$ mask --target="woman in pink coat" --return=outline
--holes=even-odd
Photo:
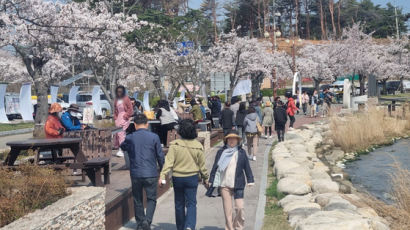
[[[122,131],[117,134],[117,141],[118,147],[125,139],[126,135],[125,131],[128,127],[130,123],[130,118],[132,117],[133,113],[133,107],[130,98],[126,95],[124,86],[118,86],[116,89],[116,98],[114,104],[114,119],[116,127],[121,127]],[[124,157],[124,154],[121,149],[117,152],[117,157]]]

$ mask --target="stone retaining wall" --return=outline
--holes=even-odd
[[[389,229],[389,225],[387,221],[378,216],[374,210],[368,207],[357,207],[347,200],[356,200],[361,198],[353,194],[342,194],[341,189],[344,185],[331,179],[329,167],[320,160],[317,155],[316,148],[322,144],[323,138],[322,134],[329,133],[329,128],[327,124],[320,123],[301,126],[301,129],[288,131],[285,142],[278,143],[272,153],[272,158],[274,162],[274,171],[279,182],[277,187],[279,191],[288,195],[278,202],[288,215],[288,219],[291,226],[298,230],[385,230]],[[338,156],[334,156],[333,162],[336,163]],[[344,193],[349,192],[342,188]],[[333,153],[336,155],[341,153]]]
[[[72,189],[72,193],[70,196],[63,198],[41,210],[37,210],[0,229],[4,230],[51,230],[64,229],[77,230],[101,230],[105,229],[104,223],[105,221],[105,188],[97,187],[76,187]]]

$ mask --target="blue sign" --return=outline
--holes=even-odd
[[[178,56],[185,56],[189,54],[189,50],[193,49],[194,47],[194,43],[191,41],[187,41],[185,42],[180,42],[175,45],[177,45],[176,49],[177,47],[177,52]]]

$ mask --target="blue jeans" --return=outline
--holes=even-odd
[[[142,222],[146,221],[150,225],[152,222],[153,216],[156,208],[157,198],[157,191],[158,177],[151,178],[131,178],[132,182],[132,190],[134,205],[135,216],[136,220],[137,226],[141,226]],[[146,195],[147,199],[146,206],[146,212],[144,212],[143,197],[143,190],[145,190]]]
[[[196,223],[197,211],[196,207],[197,203],[196,194],[197,196],[198,180],[198,175],[187,177],[173,177],[174,198],[175,202],[175,213],[177,230],[183,230],[187,228],[195,229]]]

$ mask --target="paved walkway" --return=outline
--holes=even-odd
[[[261,190],[261,177],[264,176],[265,184],[262,185],[263,195],[266,188],[266,173],[261,172],[264,170],[265,156],[269,154],[270,147],[274,139],[261,139],[256,162],[251,162],[251,165],[255,179],[255,186],[245,189],[245,205],[246,225],[245,229],[254,229],[256,221],[260,223],[263,219],[264,212],[259,213],[259,221],[257,221],[258,204]],[[197,209],[197,229],[204,230],[223,230],[225,225],[222,201],[220,197],[214,198],[209,198],[205,196],[206,189],[201,185],[199,186],[197,198],[198,202]],[[164,230],[175,229],[174,195],[172,189],[159,199],[153,223],[152,229],[157,230]],[[209,170],[211,168],[218,148],[213,148],[207,156],[206,163]],[[136,229],[135,219],[133,219],[120,230]],[[263,199],[262,206],[258,208],[264,210],[265,201]]]
[[[245,200],[246,230],[259,230],[263,225],[264,211],[266,200],[265,193],[266,189],[268,161],[269,151],[273,142],[277,140],[275,135],[273,139],[267,139],[261,138],[256,162],[251,162],[251,165],[255,179],[255,186],[250,188],[246,188],[245,193]],[[197,229],[202,230],[223,230],[225,225],[224,215],[221,198],[209,198],[205,196],[206,189],[201,185],[198,190],[197,201],[198,201],[197,210]],[[158,201],[153,223],[152,229],[157,230],[172,230],[176,229],[175,224],[174,203],[173,190],[171,189],[161,197]],[[303,125],[323,119],[319,117],[313,118],[302,115],[297,115],[294,127],[297,128]],[[207,156],[206,165],[210,170],[214,160],[216,152],[218,148],[213,148]],[[131,219],[121,230],[127,230],[136,229],[136,224],[135,219]]]
[[[32,132],[28,133],[27,133],[15,135],[4,136],[0,137],[0,150],[6,149],[9,147],[5,144],[8,142],[13,141],[23,140],[28,139],[33,137]]]

